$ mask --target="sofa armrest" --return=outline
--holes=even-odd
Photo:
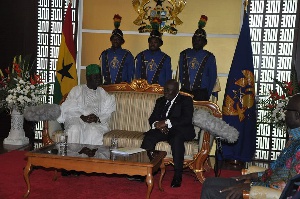
[[[276,199],[280,198],[282,191],[267,187],[259,186],[252,186],[249,193],[249,198],[254,199]]]
[[[250,191],[243,190],[243,199],[256,198],[260,198],[265,199],[269,198],[269,196],[270,195],[271,195],[273,196],[273,192],[272,194],[268,193],[274,191],[279,191],[271,188],[259,186],[255,186],[251,187]],[[266,170],[266,168],[258,166],[251,166],[247,168],[249,169],[242,169],[241,173],[244,175],[257,172],[262,172]],[[270,197],[270,198],[279,198],[281,193],[279,190],[280,193],[278,197]],[[258,192],[261,191],[266,191],[262,193],[260,193]],[[264,188],[267,190],[263,190],[259,188]],[[267,194],[263,196],[264,193],[266,193]]]
[[[244,175],[256,172],[262,172],[266,170],[266,168],[257,166],[251,166],[249,167],[247,168],[249,169],[242,169],[242,175]]]
[[[52,139],[50,138],[49,133],[49,122],[50,121],[47,120],[43,121],[43,125],[42,138],[42,143],[46,146],[54,143]]]
[[[52,139],[53,134],[57,131],[62,131],[63,129],[61,123],[59,123],[59,122],[55,120],[50,120],[52,121],[48,121],[48,125],[49,135]]]
[[[47,119],[47,121],[43,121],[43,125],[42,140],[43,144],[46,145],[53,144],[51,143],[57,142],[54,135],[55,135],[55,132],[63,132],[63,129],[61,124],[55,120],[48,121]]]

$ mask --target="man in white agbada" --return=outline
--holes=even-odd
[[[92,64],[86,67],[86,78],[87,84],[75,86],[69,93],[66,100],[62,103],[61,108],[61,114],[57,121],[65,124],[65,131],[68,136],[68,142],[71,143],[90,144],[95,145],[103,145],[103,135],[109,131],[110,131],[108,124],[110,118],[112,113],[116,110],[115,97],[107,93],[103,88],[99,87],[102,78],[100,68],[97,64]]]

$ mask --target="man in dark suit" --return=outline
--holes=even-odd
[[[184,142],[188,140],[192,140],[195,136],[195,131],[192,123],[193,113],[193,101],[191,97],[179,94],[179,85],[177,81],[173,79],[167,81],[164,87],[164,96],[157,99],[154,109],[149,119],[149,123],[151,127],[151,129],[145,133],[145,136],[142,143],[141,148],[151,150],[155,149],[156,144],[161,141],[167,141],[171,146],[172,153],[174,162],[174,167],[175,173],[170,187],[181,187],[184,155],[185,151]]]

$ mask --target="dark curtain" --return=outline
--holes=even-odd
[[[14,56],[19,55],[31,55],[36,58],[37,50],[37,0],[8,0],[10,1],[1,0],[0,3],[0,67],[2,70],[11,64]],[[10,127],[10,114],[2,112],[0,115],[0,138],[7,137]]]

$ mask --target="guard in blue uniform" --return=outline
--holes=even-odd
[[[149,49],[145,50],[141,52],[136,56],[135,61],[136,71],[135,76],[137,79],[142,78],[140,79],[145,79],[147,80],[149,84],[158,84],[162,86],[164,86],[166,82],[172,78],[171,60],[170,56],[163,52],[162,52],[160,48],[163,44],[162,38],[161,37],[161,33],[157,30],[153,30],[150,34],[149,38],[148,39]]]
[[[179,80],[181,84],[181,91],[183,91],[194,95],[194,100],[203,101],[209,100],[216,82],[217,76],[217,72],[216,61],[215,57],[212,53],[202,48],[207,44],[206,33],[204,29],[207,20],[206,16],[202,15],[200,20],[198,23],[198,28],[195,32],[192,38],[192,42],[193,48],[189,48],[184,50],[180,53],[179,64]]]
[[[129,50],[124,49],[123,50],[121,46],[125,43],[123,36],[123,32],[119,28],[120,22],[122,17],[118,15],[114,15],[114,22],[115,28],[112,33],[110,39],[112,46],[102,52],[99,58],[103,76],[104,78],[104,84],[116,84],[122,82],[126,82],[130,83],[134,76],[134,58],[132,54]]]

